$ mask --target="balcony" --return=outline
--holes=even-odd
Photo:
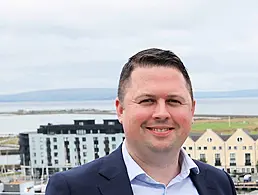
[[[251,166],[251,162],[250,161],[246,161],[245,164],[245,166]]]
[[[221,161],[215,161],[215,166],[221,166]]]

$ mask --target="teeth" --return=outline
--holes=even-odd
[[[163,129],[151,129],[154,131],[160,132],[164,132],[169,130],[169,128],[165,128]]]

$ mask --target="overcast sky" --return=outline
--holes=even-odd
[[[122,67],[129,57],[140,50],[152,47],[158,47],[171,50],[180,56],[190,73],[195,91],[212,90],[229,90],[258,88],[258,1],[222,0],[213,1],[209,0],[132,0],[128,1],[118,0],[77,0],[73,1],[59,0],[0,0],[0,94],[16,93],[27,91],[63,88],[101,87],[117,87],[118,77]]]

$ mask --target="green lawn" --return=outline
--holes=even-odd
[[[192,130],[198,131],[202,131],[207,129],[218,130],[227,130],[241,128],[249,128],[250,124],[247,122],[231,122],[230,125],[228,121],[218,121],[216,122],[202,122],[194,123],[192,127]]]

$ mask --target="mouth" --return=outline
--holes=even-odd
[[[160,132],[165,132],[174,130],[174,128],[166,127],[147,127],[145,128],[151,131]]]

